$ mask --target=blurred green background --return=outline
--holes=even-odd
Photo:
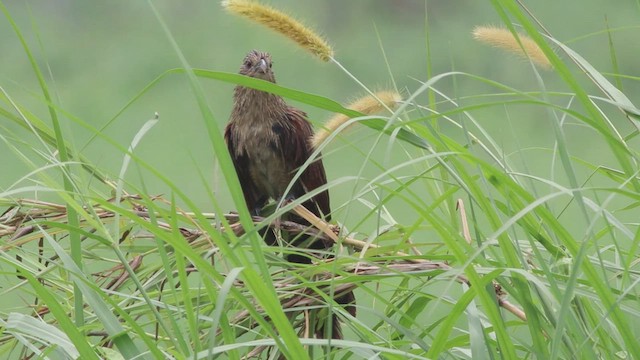
[[[271,5],[289,13],[326,36],[336,51],[336,58],[368,88],[379,89],[396,86],[407,95],[428,79],[427,64],[431,64],[432,75],[455,71],[479,75],[523,91],[540,91],[540,86],[528,62],[473,41],[471,30],[478,25],[501,23],[490,2],[462,0],[456,1],[365,0],[295,1],[270,1]],[[181,65],[148,4],[143,1],[54,1],[33,0],[7,2],[5,6],[24,34],[46,76],[59,107],[97,128],[107,123],[116,113],[154,79],[167,70]],[[235,73],[247,51],[256,48],[272,53],[278,84],[347,103],[365,93],[363,89],[333,64],[322,63],[279,34],[225,12],[218,1],[183,1],[154,1],[192,67]],[[126,147],[143,124],[158,111],[161,121],[146,136],[135,153],[179,186],[201,209],[212,209],[205,189],[210,185],[225,209],[234,209],[220,176],[215,173],[214,156],[201,116],[185,77],[173,74],[158,83],[111,123],[104,134]],[[566,43],[605,74],[613,70],[605,28],[618,29],[612,35],[621,74],[638,75],[637,55],[640,49],[638,18],[640,4],[636,1],[559,1],[543,0],[525,4],[556,38]],[[473,112],[473,117],[487,129],[515,168],[526,167],[530,172],[548,178],[553,171],[551,151],[554,139],[547,109],[523,105],[510,107],[494,107]],[[0,85],[14,101],[49,122],[48,113],[28,60],[6,17],[0,23]],[[328,146],[325,163],[329,179],[358,174],[364,155],[344,146],[348,141],[367,152],[376,133],[362,128]],[[124,155],[100,138],[87,143],[93,134],[63,116],[64,133],[90,160],[116,177]],[[436,84],[437,89],[466,105],[484,100],[476,96],[500,92],[482,82],[465,77],[449,78]],[[592,141],[593,131],[576,127],[567,133],[571,152],[598,164],[606,164],[612,156]],[[231,109],[233,85],[209,80],[201,80],[220,130],[224,127]],[[29,181],[14,183],[31,170],[0,141],[0,190],[28,185]],[[126,180],[139,186],[143,181],[150,194],[167,194],[168,186],[146,172],[129,171]],[[352,199],[353,183],[331,188],[334,208]],[[2,122],[1,129],[39,147],[30,134],[14,124]],[[547,90],[562,91],[566,88],[553,72],[540,72]],[[332,116],[328,112],[294,103],[304,109],[316,125]],[[640,90],[636,81],[623,80],[625,93],[633,100]],[[460,131],[441,121],[441,130],[451,137],[461,136]],[[396,145],[392,159],[403,159],[403,148]],[[365,166],[364,176],[380,173],[375,167]],[[550,99],[565,107],[569,97]],[[429,102],[425,93],[416,100],[425,106]],[[382,162],[387,147],[383,143],[378,152]],[[402,218],[405,207],[398,206],[395,216]],[[36,164],[47,163],[34,157]]]

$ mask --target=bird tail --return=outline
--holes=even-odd
[[[340,340],[343,339],[342,329],[342,325],[337,315],[334,314],[332,317],[331,326],[331,332],[327,334],[327,328],[328,322],[324,321],[322,325],[317,328],[315,333],[315,337],[320,339],[327,338],[336,339]]]
[[[321,320],[321,325],[316,327],[315,334],[316,338],[322,338],[343,339],[342,327],[342,323],[337,315],[333,313],[331,321],[331,332],[328,334],[329,324],[328,319]],[[350,291],[340,296],[335,299],[337,303],[344,307],[351,316],[356,317],[356,300],[353,291]]]

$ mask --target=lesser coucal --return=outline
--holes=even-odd
[[[313,130],[304,112],[286,104],[281,96],[238,85],[234,92],[234,106],[228,123],[225,130],[225,137],[243,192],[248,209],[255,215],[259,215],[262,208],[269,200],[295,199],[327,183],[324,167],[321,159],[315,160],[306,167],[286,195],[285,192],[299,168],[306,162],[313,151],[310,141],[313,134]],[[275,83],[271,57],[268,53],[252,50],[245,57],[240,69],[240,74],[269,81]],[[317,216],[329,221],[330,215],[329,191],[323,190],[302,204]],[[325,249],[331,245],[302,234],[294,241],[293,246],[302,246],[309,249]],[[344,304],[349,312],[355,316],[354,294],[350,292],[335,300],[340,304]],[[311,259],[307,256],[293,254],[287,257],[289,261],[299,263],[310,263]],[[334,317],[333,326],[333,338],[341,338],[341,333],[338,319]],[[310,224],[298,216],[289,215],[290,220],[306,225]],[[322,337],[324,330],[320,328],[315,335]],[[274,240],[267,240],[272,246]]]

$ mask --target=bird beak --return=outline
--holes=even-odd
[[[261,59],[257,66],[260,72],[265,73],[267,72],[268,66],[267,62],[263,59]]]

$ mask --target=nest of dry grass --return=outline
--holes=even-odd
[[[92,217],[79,220],[83,244],[91,242],[87,249],[87,256],[96,259],[91,268],[103,268],[90,273],[95,282],[102,290],[112,293],[125,293],[135,291],[135,287],[130,280],[133,272],[143,284],[155,283],[159,288],[156,298],[161,299],[168,277],[158,275],[164,272],[162,266],[144,268],[143,263],[147,257],[157,257],[157,246],[149,245],[149,240],[155,236],[144,224],[152,225],[157,231],[178,232],[191,247],[204,257],[208,257],[214,262],[218,250],[210,234],[199,226],[198,215],[177,210],[181,217],[180,226],[176,226],[176,219],[165,219],[163,213],[150,211],[144,204],[171,203],[159,195],[152,198],[127,194],[116,204],[114,198],[102,200],[82,209]],[[399,272],[428,277],[449,271],[457,282],[470,285],[469,281],[445,263],[426,260],[418,254],[395,253],[383,255],[377,245],[365,241],[339,236],[340,229],[323,221],[301,206],[296,206],[293,211],[310,222],[313,228],[288,221],[277,221],[268,225],[272,228],[292,234],[304,233],[351,248],[361,254],[374,250],[380,255],[362,257],[363,262],[337,263],[338,272],[327,271],[337,266],[323,266],[334,260],[318,258],[314,267],[322,270],[309,272],[301,271],[294,272],[278,269],[271,274],[275,286],[280,296],[281,304],[291,319],[298,319],[294,324],[303,336],[313,332],[303,316],[309,308],[325,306],[330,299],[354,290],[359,286],[378,278],[372,275],[394,274]],[[22,261],[21,251],[37,252],[37,258],[43,270],[59,258],[56,254],[48,256],[44,238],[48,236],[62,242],[68,237],[69,225],[66,205],[30,199],[15,200],[0,216],[0,251],[13,256],[18,261]],[[138,251],[127,251],[127,264],[97,255],[95,236],[99,227],[112,226],[114,221],[119,221],[118,245],[130,249],[137,247]],[[238,237],[244,233],[237,214],[229,213],[220,218],[214,214],[198,214],[212,222],[214,226],[222,232],[230,230]],[[256,324],[251,321],[249,311],[241,310],[229,322],[242,331],[250,331]],[[505,295],[499,284],[493,284],[499,305],[525,321],[524,313],[505,299]],[[33,302],[34,316],[44,317],[50,310],[35,298]],[[316,286],[311,290],[301,279],[307,272]],[[135,217],[118,216],[119,211],[124,208]],[[188,275],[197,271],[195,266],[189,264],[185,270]],[[264,218],[253,217],[255,225],[263,225]],[[93,335],[107,338],[107,334],[97,330]],[[234,285],[242,291],[243,284],[236,280]],[[56,286],[43,278],[42,283],[46,286]],[[338,306],[334,306],[335,311],[345,313]],[[254,304],[256,311],[263,313],[258,305]],[[166,249],[171,253],[171,247],[166,244]],[[147,241],[146,245],[137,244]],[[224,228],[225,222],[229,228]]]

